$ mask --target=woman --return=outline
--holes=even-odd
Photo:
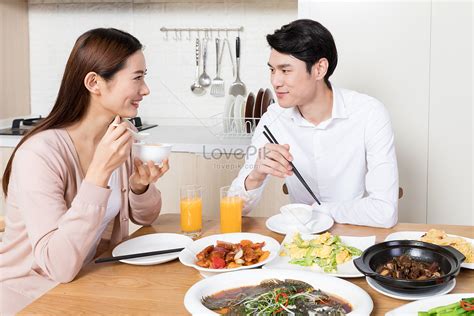
[[[67,62],[57,99],[50,114],[19,143],[8,163],[3,178],[3,188],[6,198],[6,228],[0,248],[1,315],[15,313],[57,284],[72,281],[83,266],[92,260],[97,253],[98,246],[108,240],[111,247],[117,244],[128,235],[129,219],[139,225],[150,225],[157,217],[161,207],[161,195],[153,183],[169,169],[168,161],[164,161],[162,168],[150,162],[131,161],[132,136],[126,127],[134,127],[121,117],[136,117],[139,102],[150,92],[144,81],[146,69],[141,43],[130,34],[114,29],[92,29],[78,38]],[[112,233],[106,229],[109,223],[113,228]]]

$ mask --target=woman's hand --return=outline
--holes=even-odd
[[[128,159],[133,141],[131,134],[127,129],[128,124],[125,122],[120,123],[120,117],[116,116],[113,122],[108,128],[106,132],[98,144],[95,150],[94,155],[87,171],[85,178],[87,181],[106,188],[111,174],[111,173]],[[116,127],[111,125],[114,124],[120,124]]]
[[[287,144],[282,145],[270,143],[259,149],[258,157],[256,161],[253,169],[247,177],[245,183],[246,190],[251,190],[260,187],[263,182],[268,175],[278,176],[276,177],[284,178],[293,174],[291,164],[288,162],[294,160],[289,151],[289,145]]]
[[[154,183],[161,177],[169,170],[169,164],[168,159],[163,160],[162,166],[155,165],[153,161],[149,161],[144,164],[140,159],[136,158],[134,160],[134,169],[132,174],[129,180],[130,188],[134,194],[140,194],[144,193],[147,189],[149,184]]]

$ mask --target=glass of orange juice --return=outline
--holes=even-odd
[[[202,186],[196,185],[187,185],[180,188],[180,217],[181,229],[184,234],[193,238],[199,237],[201,235],[202,225],[202,193],[203,189]]]
[[[242,212],[243,206],[242,193],[242,189],[228,186],[220,188],[220,213],[221,233],[241,232],[242,220]]]

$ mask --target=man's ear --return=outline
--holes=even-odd
[[[100,95],[100,82],[99,75],[98,75],[94,72],[91,72],[87,73],[84,79],[84,84],[87,90],[88,90],[93,94]]]
[[[326,58],[322,58],[314,64],[312,68],[312,73],[318,81],[319,80],[323,80],[327,72],[329,64],[328,60]]]

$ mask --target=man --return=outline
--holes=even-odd
[[[248,156],[245,165],[231,185],[244,188],[246,199],[244,207],[244,214],[248,213],[257,203],[270,175],[284,178],[292,202],[297,203],[313,204],[315,210],[330,215],[336,222],[379,227],[393,227],[398,221],[398,173],[393,133],[388,112],[382,103],[371,97],[357,92],[334,87],[329,80],[337,65],[337,50],[331,33],[318,22],[304,19],[295,21],[266,36],[271,49],[268,65],[271,73],[271,80],[278,102],[270,106],[259,122],[252,139],[252,145],[259,149],[258,154]],[[289,161],[293,163],[321,202],[317,204],[292,171]],[[264,124],[268,127],[280,145],[272,144],[263,136]]]

